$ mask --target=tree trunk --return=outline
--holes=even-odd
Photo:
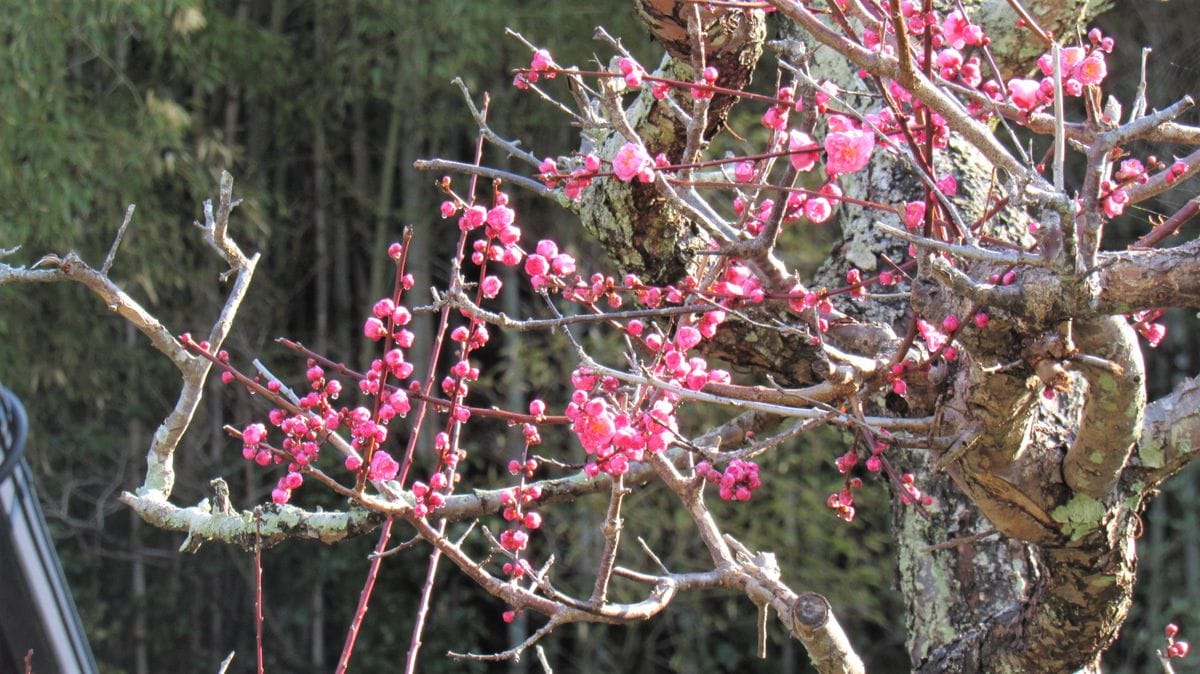
[[[1067,671],[1097,668],[1099,655],[1114,639],[1130,605],[1136,556],[1133,542],[1146,485],[1119,471],[1141,436],[1144,381],[1137,338],[1122,317],[1075,320],[1073,338],[1081,350],[1122,365],[1121,375],[1084,371],[1071,375],[1071,391],[1050,402],[1039,395],[1044,385],[1029,368],[993,374],[989,366],[1029,358],[1025,334],[1053,340],[1069,316],[1049,311],[1030,329],[1030,315],[1008,317],[1023,324],[989,328],[984,339],[964,338],[964,355],[957,364],[914,384],[906,411],[916,416],[940,412],[945,419],[936,434],[956,436],[970,448],[950,458],[928,450],[890,450],[891,460],[913,474],[938,505],[925,514],[895,498],[893,528],[899,549],[900,587],[907,605],[908,646],[913,670],[930,672]],[[673,282],[695,269],[707,239],[686,215],[667,208],[652,187],[607,181],[592,187],[581,214],[619,267],[647,274],[653,282]],[[866,308],[830,333],[873,330],[877,351],[864,355],[887,359],[918,312],[934,321],[950,313],[966,317],[972,303],[945,290],[946,272],[924,258],[915,274],[913,303]],[[725,330],[734,337],[715,343],[713,352],[739,366],[772,373],[784,386],[819,381],[828,364],[817,363],[807,342],[745,324]],[[883,236],[873,223],[893,216],[843,203],[839,216],[845,239],[812,287],[838,287],[850,266],[873,272],[882,253],[899,260],[905,246]],[[840,181],[848,196],[889,205],[923,196],[925,188],[905,165],[878,152],[870,169]],[[1020,71],[1045,48],[1028,40],[1006,2],[968,2],[989,32],[998,64],[1007,73]],[[956,203],[968,223],[984,213],[993,166],[964,143],[938,152],[937,172],[954,172],[960,187]],[[626,112],[652,154],[663,151],[676,160],[684,144],[679,126],[644,93]],[[635,2],[674,58],[688,61],[685,3]],[[851,83],[858,67],[801,33],[816,78]],[[1088,3],[1027,2],[1043,28],[1069,35]],[[762,30],[729,30],[719,44],[748,54],[762,38]],[[1024,220],[1007,212],[996,235],[1028,245]],[[747,26],[752,20],[733,9],[711,9],[726,17],[709,25]],[[668,61],[661,70],[687,80],[689,65]],[[626,140],[615,133],[604,142],[609,157]],[[745,69],[725,85],[744,87],[753,71]],[[787,292],[791,280],[781,275],[769,292]],[[966,272],[976,277],[992,271],[977,267]],[[770,279],[771,260],[758,265]]]
[[[140,527],[141,522],[139,516],[130,511],[130,527],[131,551],[133,559],[131,567],[131,589],[134,612],[133,636],[134,646],[134,674],[150,674],[149,663],[147,613],[147,590],[145,553],[141,538]],[[129,434],[130,456],[136,456],[144,446],[144,430],[140,420],[135,419],[131,425]]]
[[[331,270],[329,250],[328,211],[330,204],[328,168],[328,152],[325,128],[324,105],[319,101],[313,123],[312,176],[313,184],[314,267],[315,301],[314,311],[315,321],[315,349],[323,354],[328,351],[331,320]],[[314,5],[313,52],[314,63],[322,64],[325,53],[324,21],[319,3]]]
[[[325,671],[327,667],[325,643],[325,629],[327,614],[324,596],[326,580],[323,574],[318,570],[310,591],[312,616],[311,621],[310,646],[310,663],[314,671]],[[322,550],[318,553],[321,558],[326,555],[326,550]]]
[[[334,291],[336,314],[335,324],[348,325],[355,323],[355,313],[362,302],[355,302],[351,281],[351,270],[357,266],[351,262],[350,235],[366,238],[370,236],[373,205],[371,198],[371,155],[368,143],[367,101],[362,59],[350,59],[350,82],[351,168],[352,194],[345,200],[346,226],[335,228],[334,247]],[[362,31],[358,1],[348,3],[347,10],[350,34],[357,37]],[[335,347],[338,353],[350,353],[353,334],[347,330],[338,330]],[[367,295],[363,301],[373,301],[376,295]],[[369,290],[360,283],[357,290],[364,292]]]

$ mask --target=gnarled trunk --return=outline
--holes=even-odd
[[[1060,296],[1037,297],[1031,280],[1026,305],[1018,312],[993,311],[993,328],[965,339],[959,362],[931,375],[908,400],[911,415],[938,414],[942,425],[933,433],[954,439],[949,451],[899,450],[895,456],[939,505],[925,514],[897,500],[892,524],[899,551],[900,587],[907,605],[908,648],[915,672],[1071,671],[1098,667],[1099,654],[1114,640],[1131,602],[1136,556],[1133,539],[1147,483],[1123,478],[1122,469],[1140,435],[1145,381],[1136,336],[1122,316],[1080,316],[1066,333],[1075,344],[1058,345],[1066,320]],[[653,273],[654,281],[670,282],[695,269],[707,240],[698,224],[682,213],[668,210],[653,188],[612,182],[596,186],[586,200],[585,221],[622,267]],[[950,291],[945,272],[925,258],[915,273],[913,303],[874,304],[860,316],[848,317],[832,331],[872,333],[876,352],[859,355],[886,361],[914,318],[912,311],[938,319],[952,312],[964,317],[976,300]],[[712,352],[741,367],[771,374],[783,385],[819,382],[829,370],[803,335],[764,330],[743,321],[717,336]],[[881,253],[896,258],[905,246],[882,234],[872,223],[897,217],[845,203],[838,214],[845,238],[812,286],[837,286],[850,266],[872,272]],[[1045,46],[1029,40],[1006,1],[966,2],[990,33],[994,56],[1006,75],[1026,69]],[[923,194],[925,188],[904,162],[878,155],[869,169],[841,182],[848,196],[884,204],[902,203]],[[938,156],[937,169],[958,176],[960,191],[955,201],[969,223],[986,212],[993,165],[966,143],[957,142]],[[685,80],[688,76],[687,2],[637,2],[672,57],[661,70]],[[646,93],[629,108],[631,121],[654,152],[667,151],[674,160],[687,139]],[[1048,402],[1035,363],[1063,356],[1054,349],[1076,349],[1119,365],[1120,373],[1085,366],[1068,375],[1070,391]],[[849,82],[857,67],[793,26],[783,31],[806,46],[815,78]],[[1082,19],[1089,3],[1027,3],[1043,28],[1065,35]],[[990,233],[1027,246],[1031,242],[1019,213],[1006,211]],[[727,17],[706,23],[711,28],[749,25],[744,11],[713,9]],[[730,36],[754,41],[736,49],[754,51],[763,31],[729,32]],[[744,86],[751,72],[741,71],[727,86]],[[965,269],[971,277],[984,278],[994,269]],[[624,140],[616,134],[606,142],[616,148]],[[1016,361],[1022,364],[1009,370],[995,366]]]

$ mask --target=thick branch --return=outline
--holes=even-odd
[[[99,297],[106,307],[128,322],[149,338],[154,348],[165,355],[183,372],[187,372],[195,358],[186,352],[168,329],[154,316],[120,288],[106,275],[91,267],[73,251],[63,256],[51,255],[44,256],[32,270],[19,267],[0,266],[0,285],[19,282],[73,281],[82,285]]]
[[[1098,276],[1095,286],[1073,283],[1046,269],[1031,267],[1022,272],[1019,283],[1006,286],[975,281],[967,273],[936,259],[930,268],[938,281],[953,291],[985,307],[995,307],[1044,325],[1068,319],[1132,313],[1150,308],[1200,308],[1200,239],[1169,249],[1138,249],[1098,254],[1096,265],[1090,271]]]
[[[1130,490],[1139,492],[1152,488],[1181,470],[1200,453],[1200,403],[1200,377],[1193,377],[1179,384],[1171,394],[1155,401],[1146,407],[1142,433],[1136,450],[1137,466],[1128,472],[1127,482]]]
[[[1131,313],[1148,308],[1171,307],[1200,308],[1200,239],[1174,248],[1146,250],[1132,250],[1115,253],[1100,254],[1097,266],[1099,270],[1099,313]]]
[[[1077,435],[1064,460],[1063,471],[1066,482],[1073,490],[1103,501],[1116,483],[1142,430],[1142,412],[1146,402],[1144,365],[1136,334],[1123,316],[1111,316],[1092,321],[1078,321],[1075,326],[1077,345],[1083,353],[1104,358],[1117,366],[1112,368],[1086,366],[1081,369],[1087,383],[1087,392]]]
[[[372,530],[384,519],[380,514],[361,509],[342,512],[309,512],[293,506],[262,505],[260,518],[250,511],[224,511],[219,507],[214,509],[207,499],[196,506],[180,507],[169,502],[161,493],[155,492],[141,496],[126,492],[119,499],[150,525],[169,531],[187,532],[188,536],[182,549],[193,553],[203,541],[215,541],[237,545],[249,551],[254,548],[256,535],[261,534],[261,539],[269,545],[291,538],[317,540],[328,544],[354,537]]]
[[[793,593],[769,586],[763,589],[770,590],[774,605],[782,620],[788,625],[792,635],[804,644],[817,670],[822,673],[829,672],[852,674],[866,671],[861,659],[853,649],[846,634],[834,616],[828,601],[824,596],[809,591],[791,598]]]

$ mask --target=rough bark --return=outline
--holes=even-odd
[[[694,270],[695,255],[707,244],[696,226],[649,185],[599,180],[587,193],[581,215],[584,227],[604,245],[621,269],[640,275],[650,283],[669,283]],[[634,4],[654,36],[662,42],[670,54],[657,73],[687,82],[698,78],[692,64],[701,62],[699,53],[693,53],[688,36],[688,14],[697,11],[706,36],[702,62],[719,70],[718,86],[739,90],[749,84],[762,51],[766,32],[762,12],[734,9],[707,9],[700,5],[660,0],[637,0]],[[651,156],[662,153],[677,162],[686,148],[686,124],[647,91],[640,94],[626,113]],[[717,94],[707,106],[708,125],[706,137],[719,130],[736,98]],[[612,133],[599,144],[603,156],[611,156],[627,139]]]
[[[1065,429],[1049,428],[1044,414],[1039,418],[1040,388],[1030,383],[1030,371],[983,375],[980,368],[1016,358],[1026,346],[1023,320],[1020,329],[989,329],[984,343],[970,343],[956,373],[942,373],[948,384],[925,398],[927,404],[945,394],[943,434],[971,433],[963,459],[947,464],[947,477],[938,477],[935,458],[923,450],[897,453],[897,460],[918,475],[924,489],[940,506],[926,517],[898,502],[894,510],[893,529],[899,552],[900,586],[905,596],[909,654],[915,671],[995,671],[997,653],[1015,648],[1011,641],[999,646],[1000,626],[1012,626],[1021,614],[1020,607],[1039,605],[1037,579],[1046,573],[1034,542],[1057,538],[1051,504],[1065,492],[1058,481],[1042,482],[1042,477],[1061,473],[1042,470],[1061,450],[1052,443],[1069,435]],[[845,240],[821,272],[817,285],[838,285],[849,267],[873,271],[881,253],[897,260],[897,243],[883,236],[873,223],[889,218],[869,208],[846,204],[839,213]],[[985,212],[993,164],[967,143],[955,143],[938,157],[938,171],[952,172],[959,180],[959,195],[954,201],[968,223]],[[923,193],[923,187],[904,162],[879,157],[859,180],[843,185],[849,196],[881,203],[903,203]],[[1003,30],[1016,24],[1011,8],[1004,2],[968,3],[992,36],[996,58],[1006,70],[1044,51],[1044,45],[1030,43],[1027,33]],[[916,309],[936,322],[951,312],[966,317],[972,300],[935,281],[923,266],[914,291]],[[1043,21],[1043,26],[1065,28],[1077,21],[1082,3],[1028,3]],[[888,322],[902,335],[912,317],[904,305],[864,304],[862,319]],[[850,85],[856,78],[841,54],[817,50],[818,75]],[[989,232],[1028,245],[1022,219],[1008,210]],[[1034,667],[1013,671],[1051,671],[1060,653],[1028,652]],[[1005,535],[979,539],[979,535],[996,529]],[[1044,319],[1040,329],[1052,329],[1055,322]],[[1017,459],[1032,452],[1043,460]],[[1023,296],[1037,285],[1022,286]],[[969,411],[957,419],[956,408]]]

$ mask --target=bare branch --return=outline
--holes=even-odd
[[[439,159],[415,160],[413,165],[417,170],[426,171],[453,172],[500,180],[511,183],[531,191],[539,195],[561,203],[566,206],[569,202],[557,192],[530,178],[510,172],[464,162]]]
[[[221,172],[217,209],[214,217],[212,202],[208,199],[204,203],[205,223],[202,227],[205,241],[230,265],[232,271],[239,271],[247,267],[249,263],[241,249],[228,235],[228,220],[233,208],[238,204],[232,198],[233,184],[233,176],[226,171]]]
[[[371,531],[383,521],[382,515],[365,510],[309,512],[293,506],[268,504],[263,506],[261,520],[256,523],[254,511],[228,512],[213,508],[207,499],[195,506],[181,507],[174,505],[159,493],[137,495],[127,492],[121,495],[120,500],[131,508],[147,523],[162,529],[187,533],[188,537],[181,549],[194,553],[203,541],[217,541],[238,546],[246,550],[253,550],[256,532],[260,526],[263,540],[268,546],[291,537],[332,543],[354,537]]]
[[[540,160],[534,155],[519,147],[518,142],[505,139],[501,137],[491,128],[483,114],[475,104],[465,83],[461,78],[456,77],[453,81],[454,85],[458,87],[467,105],[472,117],[480,131],[488,141],[505,152],[510,156],[517,158],[535,167],[539,166]]]
[[[881,222],[875,222],[876,228],[892,236],[919,246],[942,251],[964,259],[981,261],[1005,265],[1022,265],[1040,267],[1045,266],[1046,262],[1039,256],[1019,251],[1004,252],[986,249],[975,246],[949,243],[916,235],[903,230]]]
[[[621,539],[623,524],[621,516],[621,509],[626,490],[623,483],[623,476],[618,475],[612,482],[609,506],[601,527],[605,542],[600,555],[597,573],[589,603],[594,606],[602,606],[607,600],[608,590]]]
[[[135,204],[130,204],[127,208],[122,224],[121,224],[101,267],[100,273],[104,275],[108,274],[115,258],[116,253],[127,229],[132,219],[135,208]]]
[[[1200,242],[1193,241],[1180,246],[1166,249],[1132,250],[1100,254],[1096,267],[1099,278],[1098,310],[1103,313],[1132,313],[1146,308],[1169,307],[1200,308]]]
[[[515,662],[519,662],[525,651],[534,645],[561,624],[560,620],[553,617],[549,621],[521,643],[507,650],[491,654],[458,653],[453,651],[447,651],[448,657],[458,660],[487,661],[500,661],[511,660]]]
[[[861,659],[853,649],[846,634],[833,614],[829,601],[819,594],[808,592],[798,595],[780,580],[780,573],[774,554],[750,551],[733,537],[725,536],[729,544],[736,551],[742,572],[737,577],[740,584],[755,604],[771,606],[792,635],[804,645],[816,669],[824,674],[860,674],[866,671]]]

